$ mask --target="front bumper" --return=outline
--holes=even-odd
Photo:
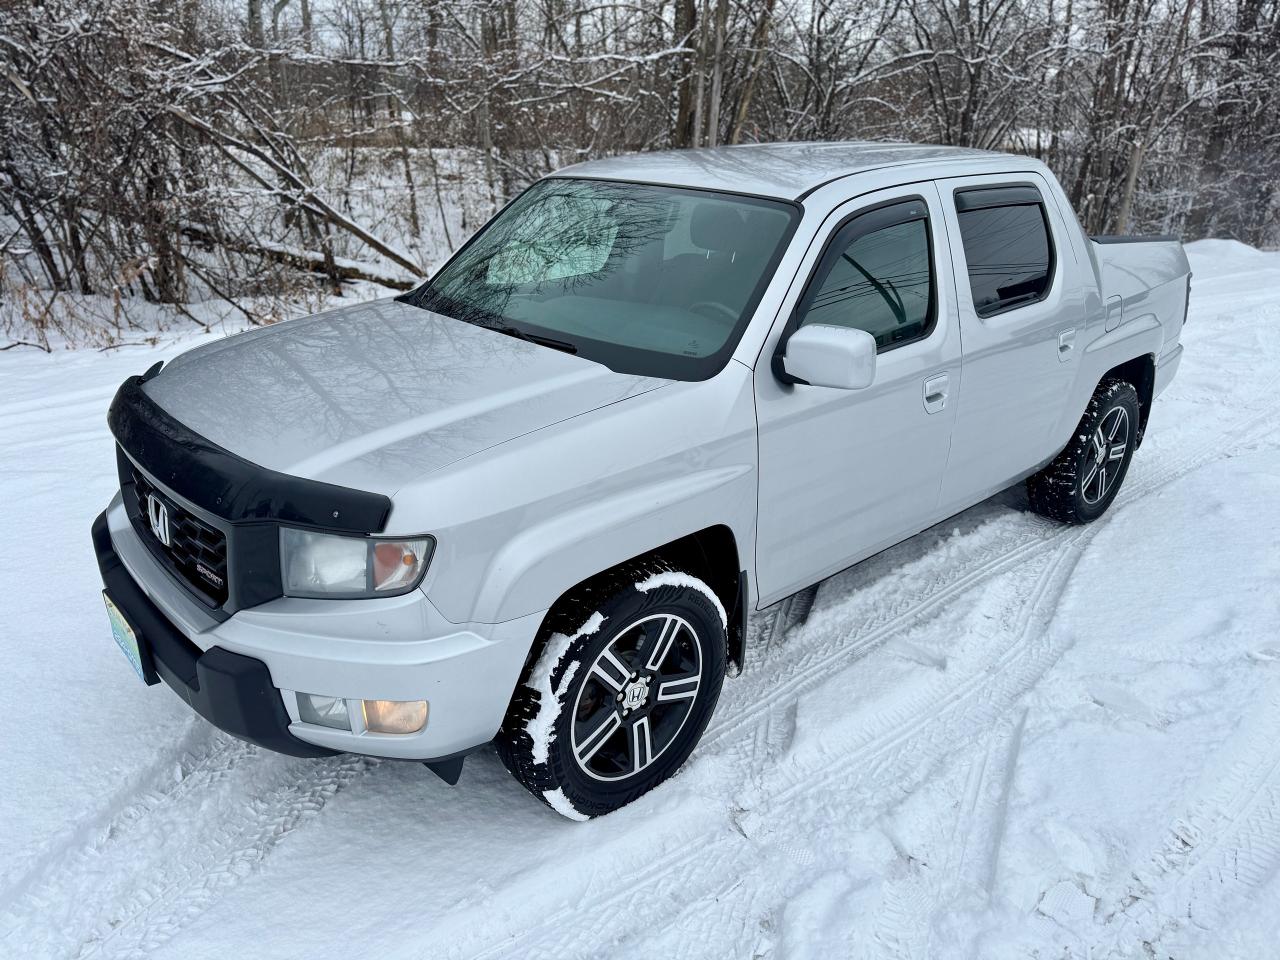
[[[151,652],[157,674],[203,717],[234,736],[293,756],[322,756],[336,751],[415,760],[433,760],[455,756],[494,738],[543,616],[537,614],[496,625],[455,625],[445,620],[420,590],[401,597],[364,600],[310,600],[280,598],[240,612],[222,622],[212,618],[154,558],[133,529],[118,496],[93,525],[93,538],[106,590]],[[400,736],[336,729],[301,722],[297,708],[296,692],[348,698],[358,714],[358,699],[428,700],[428,724],[418,733]]]
[[[294,738],[289,732],[290,718],[263,662],[216,647],[202,651],[180,634],[143,592],[124,567],[112,543],[105,512],[97,517],[91,530],[105,591],[138,634],[150,668],[203,718],[236,737],[288,755],[306,757],[325,756],[334,751]]]

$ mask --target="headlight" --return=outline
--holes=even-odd
[[[283,589],[286,595],[294,597],[346,598],[401,595],[416,587],[426,570],[434,547],[434,539],[428,536],[398,540],[336,536],[282,526],[280,536]]]

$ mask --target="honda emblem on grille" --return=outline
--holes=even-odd
[[[168,512],[166,504],[154,495],[150,494],[147,501],[148,509],[148,517],[151,530],[159,542],[166,547],[170,546],[170,536]]]

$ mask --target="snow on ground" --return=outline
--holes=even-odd
[[[1112,512],[1090,528],[1063,528],[1031,517],[1014,489],[823,584],[808,623],[756,643],[743,677],[729,681],[704,742],[678,778],[621,812],[586,824],[570,823],[531,800],[488,753],[469,760],[460,785],[450,789],[420,766],[347,757],[312,763],[268,754],[215,733],[164,688],[141,688],[108,632],[87,530],[116,485],[104,410],[118,381],[193,343],[95,353],[0,355],[0,475],[7,507],[0,515],[0,696],[5,716],[0,762],[0,957],[382,957],[1138,957],[1219,958],[1274,956],[1280,922],[1280,535],[1280,256],[1220,240],[1192,245],[1194,287],[1182,372],[1155,408],[1147,437]]]

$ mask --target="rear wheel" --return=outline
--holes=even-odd
[[[726,665],[726,629],[723,608],[707,584],[689,574],[652,564],[631,566],[605,583],[568,600],[546,625],[543,650],[515,694],[497,741],[499,754],[512,774],[531,792],[565,816],[582,819],[607,813],[633,800],[674,774],[689,756],[705,728],[718,699]]]
[[[1136,389],[1122,380],[1105,380],[1096,390],[1070,443],[1054,461],[1026,481],[1031,508],[1046,517],[1069,523],[1087,523],[1102,515],[1117,495],[1126,473],[1135,447],[1139,422],[1139,404]]]

